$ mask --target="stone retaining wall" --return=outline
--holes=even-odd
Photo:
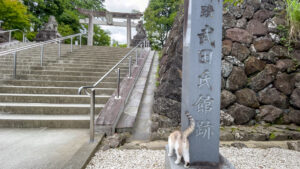
[[[252,125],[265,122],[269,123],[284,124],[294,123],[300,126],[300,75],[299,71],[300,47],[296,45],[288,48],[283,42],[285,34],[282,29],[278,29],[278,25],[286,25],[284,8],[284,4],[282,0],[247,0],[243,5],[236,7],[229,7],[224,10],[223,27],[222,85],[221,104],[222,111],[221,115],[222,125]],[[152,116],[152,131],[156,131],[160,128],[176,127],[180,125],[181,97],[181,80],[182,52],[183,12],[179,12],[171,32],[162,53],[162,57],[160,63],[159,80],[160,84],[155,94],[154,112]]]

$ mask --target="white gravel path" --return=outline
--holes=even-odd
[[[231,147],[229,148],[221,147],[220,152],[238,169],[300,169],[300,152],[293,151],[282,149],[277,148],[265,149],[261,149],[247,148],[239,149]],[[126,150],[110,149],[106,151],[98,151],[91,161],[87,167],[87,169],[163,169],[164,167],[165,155],[163,150]]]

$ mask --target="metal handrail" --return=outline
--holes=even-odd
[[[91,143],[94,142],[94,127],[95,118],[94,120],[95,114],[95,92],[96,88],[111,72],[121,64],[124,60],[130,56],[129,63],[129,77],[127,78],[131,78],[131,65],[132,59],[130,55],[132,52],[136,50],[136,59],[138,59],[138,52],[137,48],[140,47],[150,47],[150,43],[149,42],[146,38],[143,40],[136,46],[132,49],[117,63],[106,73],[96,82],[91,86],[82,86],[78,89],[78,93],[80,96],[83,90],[84,90],[86,94],[90,96],[90,141]],[[120,99],[120,95],[119,97],[120,91],[120,68],[118,68],[117,75],[117,97],[116,95],[115,99]],[[86,90],[89,89],[90,89],[90,93]],[[136,62],[136,66],[138,64],[137,60]]]
[[[68,39],[73,38],[79,36],[80,36],[80,37],[84,35],[83,33],[79,33],[77,34],[71,35],[64,37],[55,39],[42,42],[34,44],[23,46],[18,48],[12,49],[5,51],[0,52],[0,56],[1,56],[14,53],[17,52],[18,52],[32,48],[33,48],[45,45],[56,42],[58,42]],[[81,46],[81,37],[80,39],[80,48]]]
[[[58,56],[61,57],[61,41],[68,39],[71,39],[71,53],[73,50],[73,38],[79,36],[80,38],[80,49],[81,47],[83,33],[79,33],[77,34],[76,34],[64,37],[51,40],[50,40],[43,42],[38,43],[25,46],[20,47],[18,48],[12,49],[5,51],[0,52],[0,56],[8,55],[9,54],[13,54],[14,58],[14,64],[13,77],[16,78],[17,70],[16,72],[17,66],[17,52],[18,52],[29,49],[37,47],[41,47],[40,64],[42,67],[43,65],[44,47],[44,45],[51,44],[49,43],[59,42],[58,51]]]
[[[96,88],[110,73],[125,60],[130,54],[134,51],[143,43],[145,43],[143,42],[147,40],[145,38],[144,40],[140,42],[137,46],[132,49],[117,63],[106,73],[96,82],[91,86],[81,86],[78,90],[78,94],[81,95],[83,89],[85,89]]]
[[[23,31],[19,29],[14,29],[10,30],[0,31],[0,35],[2,33],[7,33],[8,31],[9,35],[9,43],[11,43],[11,33],[15,31],[21,31],[23,34],[23,39],[22,40],[24,44],[25,40],[25,35],[24,31]]]

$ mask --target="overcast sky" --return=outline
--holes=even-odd
[[[148,5],[148,1],[150,0],[105,0],[105,2],[104,4],[107,10],[113,12],[131,12],[133,9],[138,10],[143,13]],[[111,33],[111,38],[118,41],[119,43],[123,44],[127,43],[127,39],[126,34],[127,36],[126,28],[124,27],[103,26],[102,26],[100,27],[105,30],[109,30]],[[136,33],[135,28],[132,28],[132,38]]]

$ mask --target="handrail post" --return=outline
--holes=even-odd
[[[129,74],[128,78],[131,78],[131,66],[132,60],[132,56],[130,56],[129,59]]]
[[[73,50],[73,37],[71,37],[71,53]]]
[[[11,39],[12,31],[10,29],[9,34],[9,45],[11,43]]]
[[[136,49],[136,65],[138,65],[138,49]]]
[[[25,35],[23,31],[23,43],[25,43]]]
[[[59,39],[59,44],[58,55],[60,59],[61,56],[61,41]]]
[[[43,61],[44,49],[44,45],[41,45],[41,49],[40,62],[41,68],[43,65]]]
[[[80,34],[80,49],[82,46],[82,34]]]
[[[117,73],[117,94],[115,98],[116,99],[120,99],[120,68],[118,68]]]
[[[15,80],[16,78],[17,71],[16,73],[17,65],[17,52],[15,52],[14,55],[14,65],[13,76]]]
[[[94,141],[94,119],[95,115],[94,117],[95,113],[95,89],[91,89],[90,100],[91,101],[90,104],[91,104],[90,107],[90,143],[93,143]]]

